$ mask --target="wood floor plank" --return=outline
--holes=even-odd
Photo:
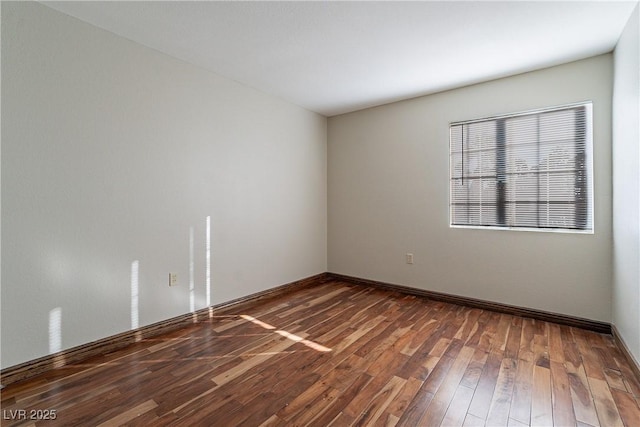
[[[406,383],[406,380],[395,376],[386,384],[371,398],[369,403],[356,420],[354,426],[362,426],[371,424],[375,424],[385,411],[390,404]]]
[[[430,355],[434,357],[442,357],[451,343],[451,339],[442,337],[438,340],[432,349],[429,354]]]
[[[517,366],[517,362],[512,359],[505,358],[502,361],[495,389],[488,413],[487,420],[487,425],[506,425],[509,418],[509,413],[513,391]]]
[[[439,361],[439,358],[430,354],[435,344],[439,339],[438,331],[438,327],[436,327],[429,336],[411,356],[404,365],[398,375],[399,376],[406,379],[413,377],[420,379],[423,379],[432,374],[430,370],[425,371],[425,362],[430,359]]]
[[[468,346],[472,347],[477,348],[481,337],[486,327],[486,325],[491,316],[491,311],[483,310],[477,320],[475,325],[473,325],[468,338],[465,343]]]
[[[258,366],[270,358],[276,355],[278,351],[291,347],[295,343],[285,340],[278,347],[273,347],[270,352],[262,354],[255,354],[250,358],[238,364],[234,367],[222,373],[211,378],[217,385],[221,385],[231,381],[249,370]]]
[[[614,388],[621,391],[629,392],[626,384],[624,380],[624,377],[621,372],[615,369],[605,368],[604,373],[606,380],[610,388]]]
[[[410,377],[405,383],[403,387],[392,401],[387,408],[387,411],[399,419],[422,386],[423,381]]]
[[[0,398],[3,411],[56,409],[57,419],[25,425],[65,426],[70,425],[185,426],[202,425],[283,426],[397,426],[549,425],[587,427],[624,425],[635,426],[640,418],[640,383],[610,336],[527,318],[461,306],[372,287],[330,281],[323,284],[296,289],[284,296],[213,310],[206,319],[101,356],[63,367],[3,389]],[[25,426],[24,421],[2,419],[2,426]]]
[[[473,348],[464,346],[460,351],[443,379],[442,383],[435,391],[433,399],[421,419],[418,425],[440,425],[460,383],[460,382],[475,351]],[[429,381],[428,377],[425,383]],[[426,389],[430,391],[435,389]]]
[[[318,415],[312,424],[321,427],[331,424],[342,412],[346,406],[350,404],[353,399],[360,394],[363,389],[371,381],[372,377],[365,373],[362,373],[351,383],[349,387],[334,400],[331,405],[328,406],[325,411]]]
[[[464,318],[464,322],[458,330],[453,338],[461,340],[466,343],[476,329],[477,327],[477,321],[483,312],[482,310],[478,309],[472,309],[470,310],[466,310],[463,314]]]
[[[605,380],[603,369],[604,367],[600,365],[601,361],[599,356],[592,346],[589,339],[589,334],[587,334],[583,331],[576,328],[571,328],[582,359],[584,368],[586,372],[587,377],[594,378],[601,380]]]
[[[512,418],[509,418],[507,426],[510,427],[525,427],[530,425],[528,424],[526,424]]]
[[[606,381],[600,379],[587,377],[594,400],[599,421],[601,426],[624,426],[621,417],[610,390]]]
[[[496,333],[497,333],[501,315],[500,313],[490,313],[489,319],[485,325],[479,340],[478,344],[478,348],[488,351],[492,350],[492,345],[495,339]],[[501,353],[499,350],[495,353]]]
[[[519,359],[525,360],[530,362],[534,362],[534,351],[533,344],[534,346],[535,323],[535,319],[524,318],[522,324],[521,339],[520,344],[519,355]]]
[[[398,354],[397,350],[393,347],[389,347],[378,356],[370,365],[366,370],[369,374],[390,378],[393,374],[393,373],[401,369],[409,358],[406,355]]]
[[[410,342],[406,343],[406,345],[399,351],[403,354],[409,356],[413,356],[416,351],[421,347],[428,337],[433,335],[433,334],[437,329],[439,325],[436,320],[430,319],[429,321],[425,322],[424,327],[415,334],[413,336]]]
[[[455,363],[455,358],[449,357],[443,357],[439,358],[432,358],[438,361],[432,371],[430,372],[422,386],[421,390],[423,389],[434,396],[444,381],[451,367]]]
[[[356,377],[366,370],[366,360],[355,354],[351,354],[337,365],[327,371],[321,370],[317,370],[314,372],[324,372],[320,380],[324,384],[330,386],[335,389],[342,391],[349,387]]]
[[[254,406],[250,401],[245,406],[250,409],[248,418],[244,420],[243,424],[248,425],[258,425],[268,419],[270,415],[278,412],[299,395],[317,382],[317,375],[313,373],[306,373],[304,376],[296,378],[293,384],[287,383],[288,387],[275,387],[271,389],[272,397],[268,398]],[[278,418],[277,419],[284,423],[284,419]],[[252,395],[250,392],[246,395]]]
[[[615,403],[616,407],[623,422],[626,427],[631,427],[640,423],[640,408],[637,401],[633,397],[631,394],[614,388],[610,390]]]
[[[380,330],[377,334],[373,336],[363,345],[358,348],[355,352],[358,356],[364,357],[373,352],[379,351],[382,346],[384,349],[405,335],[409,333],[411,329],[411,325],[400,326],[402,322],[390,322],[386,328]]]
[[[548,336],[543,334],[534,334],[533,341],[533,353],[534,363],[538,366],[543,367],[548,369],[550,365],[550,361],[548,347]],[[537,323],[540,324],[540,322]]]
[[[529,425],[531,420],[531,403],[532,395],[533,373],[534,364],[528,360],[520,359],[517,363],[513,392],[509,415],[510,419],[513,419],[524,424]]]
[[[575,425],[576,420],[572,404],[572,398],[568,375],[563,363],[551,360],[550,370],[551,374],[552,391],[553,415],[554,424],[559,426],[570,425]]]
[[[580,364],[577,368],[567,363],[565,365],[567,368],[573,407],[576,418],[576,420],[585,424],[593,426],[600,426],[597,415],[593,398],[584,368]]]
[[[477,417],[484,421],[486,419],[495,388],[502,361],[502,357],[496,353],[489,353],[489,354],[474,394],[468,413]]]
[[[504,357],[516,360],[518,359],[522,332],[522,318],[514,316],[509,316],[511,319],[511,323],[509,327],[507,340],[505,348]]]
[[[273,415],[259,425],[259,427],[274,427],[280,425],[282,425],[282,420],[275,414],[273,414]]]
[[[464,421],[463,427],[485,427],[485,420],[482,418],[473,415],[469,413],[468,413]]]
[[[539,426],[543,427],[553,425],[552,391],[551,390],[551,378],[550,369],[536,365],[534,366],[532,392],[531,419],[531,426]]]
[[[331,422],[331,423],[326,426],[329,427],[345,427],[353,425],[354,421],[353,417],[351,417],[343,413],[339,413]],[[321,426],[316,426],[319,427],[323,427]]]
[[[305,426],[310,424],[327,408],[336,400],[340,393],[340,391],[330,387],[322,394],[316,397],[309,405],[305,406],[304,410],[299,411],[288,423],[291,425],[296,425]]]
[[[338,353],[347,348],[352,344],[361,338],[365,336],[385,320],[384,316],[380,315],[374,318],[369,320],[365,323],[356,329],[347,336],[341,340],[338,344],[332,347],[333,353]]]
[[[486,362],[489,353],[481,349],[475,349],[474,353],[471,359],[463,377],[460,384],[472,389],[475,389],[479,380],[484,366]]]
[[[319,382],[316,382],[299,395],[284,407],[277,412],[279,418],[287,421],[304,409],[310,408],[317,397],[328,394],[332,389],[331,387]]]
[[[496,332],[492,340],[491,345],[491,351],[499,353],[503,355],[506,349],[507,340],[511,322],[512,316],[504,314],[501,314],[498,323]]]
[[[626,387],[629,391],[632,394],[637,398],[635,399],[640,399],[640,378],[635,377],[635,376],[630,366],[629,366],[624,358],[616,358],[616,363],[618,367],[620,372],[624,375],[624,380]]]
[[[564,351],[562,341],[562,336],[560,326],[555,324],[549,324],[549,352],[550,360],[558,362],[564,362]]]
[[[459,385],[448,407],[441,424],[443,426],[459,426],[463,424],[474,392],[472,388],[467,387],[463,385]]]
[[[604,370],[609,369],[617,370],[617,364],[615,358],[615,350],[612,350],[607,344],[605,339],[600,336],[600,334],[597,334],[602,341],[605,341],[601,347],[592,347],[594,351],[597,355],[601,363],[604,368]]]
[[[422,387],[409,404],[403,414],[398,421],[397,425],[404,427],[414,427],[419,425],[418,423],[433,398],[433,394],[425,391]]]
[[[396,426],[400,418],[391,414],[387,414],[385,413],[374,425],[377,427],[392,427]]]

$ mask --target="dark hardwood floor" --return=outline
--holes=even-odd
[[[78,425],[181,426],[345,426],[349,425],[414,426],[527,426],[640,426],[640,385],[610,336],[536,320],[438,302],[399,293],[334,281],[323,285],[296,290],[284,297],[260,302],[249,310],[230,307],[216,311],[207,321],[161,336],[145,340],[111,354],[61,368],[2,390],[2,425],[74,426]],[[54,418],[47,420],[19,419],[23,417]]]

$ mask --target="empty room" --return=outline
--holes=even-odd
[[[597,426],[640,426],[640,5],[635,1],[550,1],[102,2],[1,1],[1,250],[0,387],[2,426]]]

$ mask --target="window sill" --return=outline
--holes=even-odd
[[[509,231],[539,232],[549,233],[564,234],[575,234],[594,235],[594,229],[588,230],[557,229],[555,228],[536,228],[514,227],[481,226],[458,225],[454,225],[450,224],[449,227],[453,229],[469,229],[486,230]]]

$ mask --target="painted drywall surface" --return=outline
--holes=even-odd
[[[640,146],[640,56],[639,5],[631,16],[614,52],[613,133],[613,243],[613,322],[637,360],[640,361]]]
[[[340,116],[329,118],[328,145],[329,271],[424,289],[517,305],[604,321],[611,321],[611,124],[612,56],[608,54],[573,63]],[[449,228],[449,123],[452,122],[588,100],[593,100],[595,192],[595,231],[594,235]],[[414,253],[414,265],[405,264],[405,253]]]
[[[140,327],[206,306],[207,216],[210,223],[211,305],[326,271],[326,122],[325,118],[110,34],[38,4],[2,2],[2,22],[2,368],[129,329],[136,311]],[[168,287],[168,273],[178,274],[178,286]]]

